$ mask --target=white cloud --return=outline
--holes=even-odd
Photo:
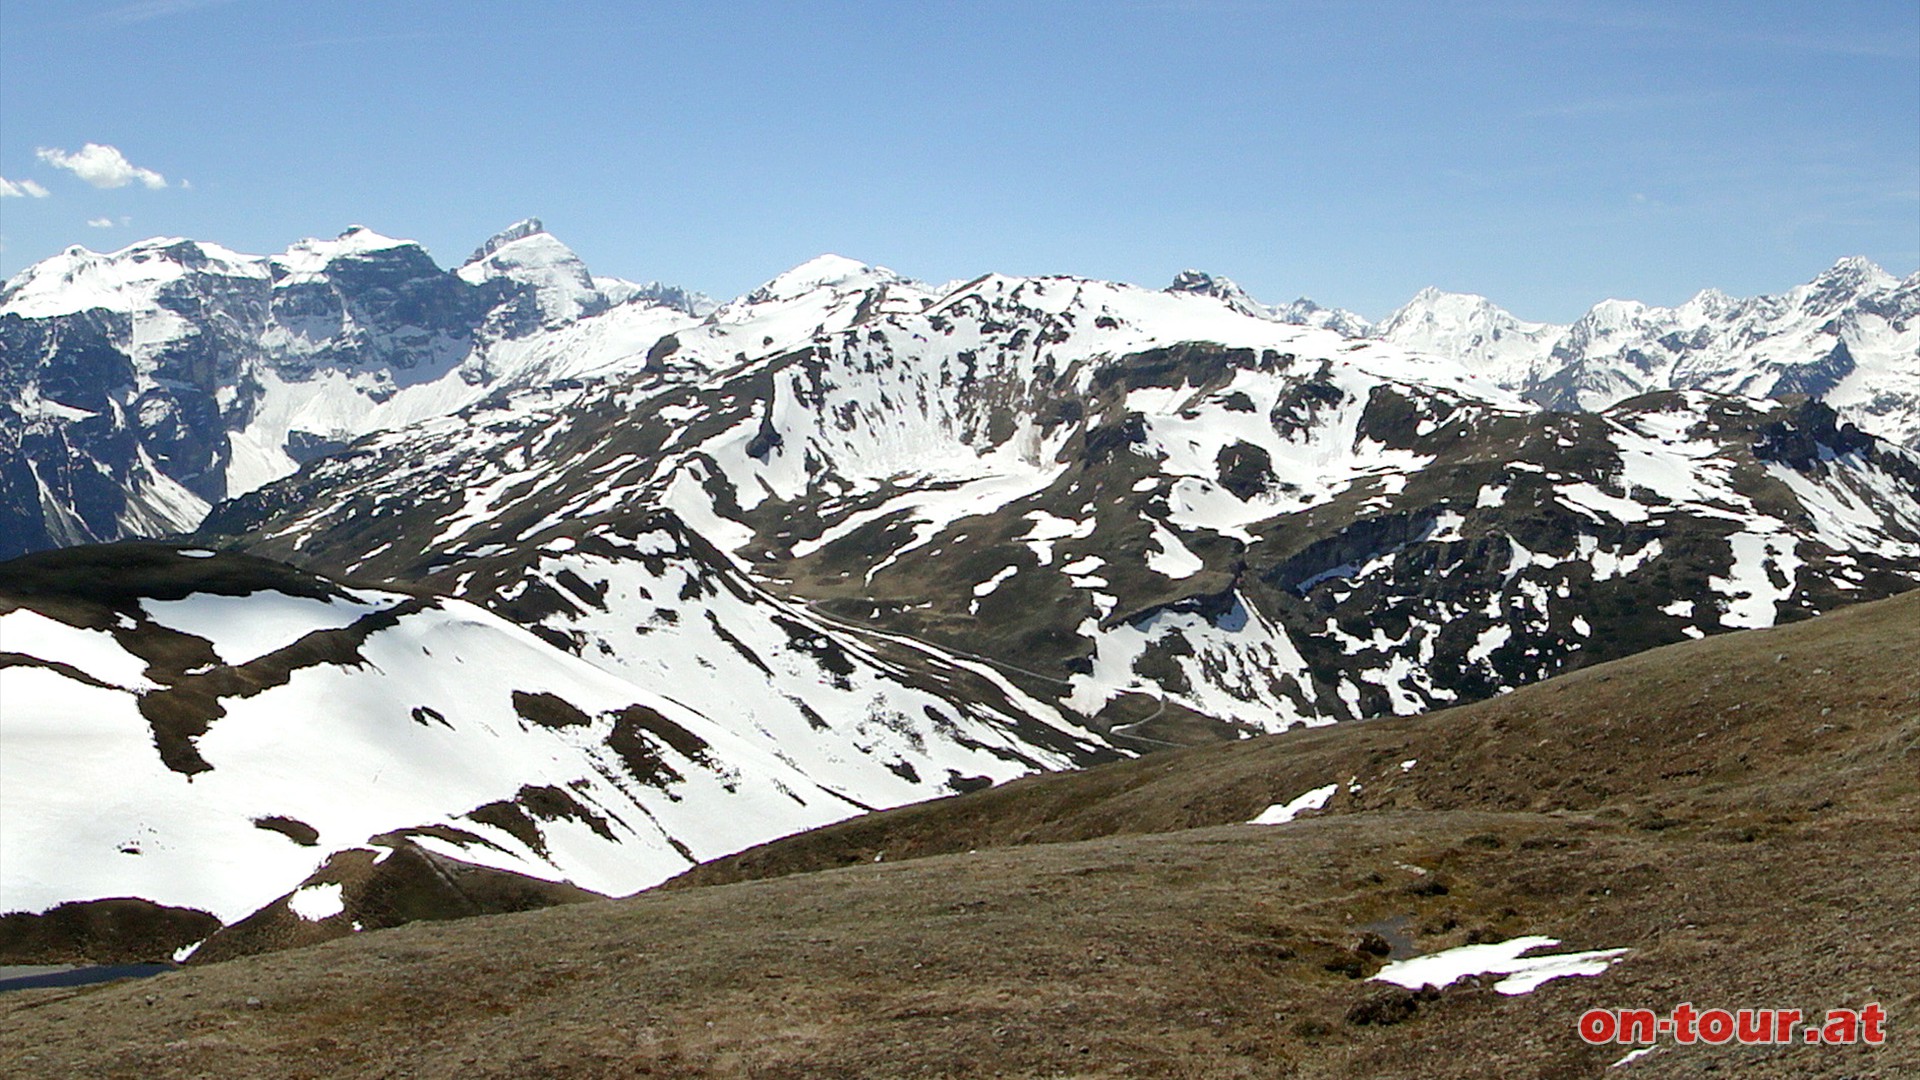
[[[49,194],[48,190],[38,183],[29,179],[16,182],[0,177],[0,197],[13,198],[23,197],[46,198]]]
[[[156,189],[167,187],[167,182],[161,174],[153,170],[134,166],[115,146],[87,143],[80,151],[71,153],[55,148],[42,148],[36,151],[40,159],[53,166],[70,171],[92,186],[103,189],[124,187],[137,180],[147,188]]]
[[[105,217],[100,217],[87,220],[86,225],[90,227],[99,228],[110,228],[114,227],[116,223],[113,219]]]

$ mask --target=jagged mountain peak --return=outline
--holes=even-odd
[[[472,253],[463,265],[470,265],[481,261],[507,245],[535,236],[548,235],[542,221],[536,217],[530,217],[518,221],[493,235]]]
[[[1866,256],[1851,255],[1840,258],[1828,269],[1814,279],[1814,284],[1843,281],[1877,285],[1891,285],[1898,282],[1896,278]]]
[[[453,272],[469,282],[476,283],[523,269],[560,269],[591,287],[591,278],[584,263],[571,248],[543,228],[539,220],[530,217],[491,237]]]
[[[546,327],[569,323],[605,311],[612,303],[599,288],[584,262],[569,247],[546,231],[538,218],[527,218],[492,236],[453,274],[472,285],[499,282],[514,298],[493,314],[493,324],[509,337],[519,337]]]
[[[1324,307],[1303,296],[1286,305],[1267,305],[1257,300],[1233,279],[1194,269],[1179,272],[1165,291],[1169,293],[1202,295],[1218,299],[1238,313],[1279,323],[1331,330],[1345,337],[1354,338],[1368,336],[1373,325],[1359,315],[1343,309]]]
[[[1166,292],[1190,292],[1221,296],[1245,296],[1249,295],[1233,279],[1204,271],[1189,268],[1176,273]]]
[[[256,341],[281,350],[247,373],[269,388],[227,450],[314,450],[299,474],[216,510],[198,549],[163,552],[169,576],[217,568],[211,536],[345,579],[422,584],[460,600],[370,597],[298,607],[324,637],[245,674],[291,678],[223,704],[194,744],[207,766],[196,793],[280,766],[230,752],[271,710],[301,718],[300,739],[336,738],[332,700],[365,702],[381,747],[431,762],[445,745],[501,764],[483,783],[394,806],[387,820],[339,833],[352,846],[397,828],[466,831],[531,872],[549,866],[592,888],[627,890],[635,879],[588,875],[649,843],[661,867],[864,806],[959,790],[1206,730],[1243,732],[1419,709],[1494,693],[1590,660],[1733,627],[1763,625],[1906,585],[1920,569],[1915,459],[1838,431],[1830,415],[1696,393],[1593,417],[1550,414],[1422,349],[1307,330],[1179,293],[1070,277],[982,276],[942,295],[883,269],[831,254],[801,264],[708,322],[631,304],[568,324],[505,322],[546,310],[540,289],[567,279],[526,257],[561,246],[541,230],[504,242],[462,271],[398,278],[411,261],[346,260],[309,284],[251,292]],[[76,655],[107,716],[126,719],[119,743],[146,756],[144,645],[174,648],[184,698],[221,680],[192,636],[235,669],[255,662],[196,632],[200,608],[276,611],[284,602],[141,598],[78,626],[46,613],[15,619],[45,662],[25,678],[50,687]],[[183,339],[131,416],[215,415],[232,373],[183,380],[240,349]],[[288,852],[255,819],[292,819],[334,836],[335,792],[249,790],[218,857]],[[1451,311],[1494,361],[1540,347],[1487,300],[1434,290],[1428,311]],[[218,450],[152,435],[123,473],[154,458],[214,470]],[[26,476],[28,498],[91,479],[83,467]],[[387,307],[392,281],[441,290],[435,306]],[[36,357],[60,328],[16,327],[7,347]],[[674,722],[660,746],[639,740],[640,705]],[[163,864],[102,847],[96,862],[123,873]],[[283,891],[292,877],[222,901],[224,914]],[[407,354],[425,309],[437,344]],[[294,738],[274,752],[333,765]],[[771,826],[731,813],[737,805],[784,815]],[[35,467],[75,457],[48,440]],[[331,648],[348,629],[364,652]]]
[[[1373,336],[1375,325],[1356,313],[1343,309],[1325,307],[1306,297],[1300,297],[1289,304],[1273,309],[1276,320],[1286,323],[1328,329],[1349,338],[1361,338]]]
[[[1823,315],[1857,303],[1867,296],[1892,291],[1901,285],[1900,280],[1863,256],[1849,256],[1839,260],[1805,286],[1790,293],[1786,302],[1793,303],[1796,299],[1809,313]]]
[[[658,281],[636,282],[616,277],[592,276],[593,285],[615,306],[633,303],[650,304],[670,308],[694,317],[704,318],[718,308],[719,303],[707,294]]]
[[[1243,288],[1230,278],[1193,269],[1186,269],[1178,273],[1165,291],[1177,294],[1197,294],[1219,299],[1238,312],[1271,318],[1273,310],[1257,301]]]
[[[720,305],[707,295],[657,281],[640,282],[592,274],[580,256],[547,229],[540,217],[527,217],[499,231],[478,247],[454,273],[473,285],[496,279],[509,279],[536,288],[542,323],[569,322],[625,303],[644,302],[703,317]]]
[[[1263,310],[1275,321],[1328,327],[1351,337],[1373,338],[1462,363],[1468,370],[1553,409],[1596,410],[1645,391],[1697,387],[1746,396],[1788,392],[1830,395],[1836,407],[1867,429],[1908,446],[1920,439],[1920,353],[1920,272],[1900,280],[1864,256],[1844,256],[1811,280],[1780,293],[1741,298],[1709,287],[1674,308],[1617,298],[1598,302],[1569,325],[1523,321],[1482,296],[1427,286],[1377,325],[1341,312],[1326,314],[1309,300]],[[1180,282],[1188,290],[1209,289],[1198,273]]]
[[[0,417],[0,453],[19,467],[0,474],[0,552],[181,531],[201,518],[211,502],[251,490],[366,433],[447,414],[502,388],[640,364],[655,341],[688,323],[702,299],[664,287],[626,288],[657,302],[627,305],[604,323],[591,322],[614,307],[572,251],[524,222],[519,237],[458,272],[442,268],[422,246],[357,224],[331,239],[304,239],[277,255],[245,255],[189,238],[156,237],[106,255],[78,248],[25,269],[0,294]]]
[[[1682,305],[1683,309],[1698,312],[1708,317],[1721,317],[1737,308],[1742,301],[1719,289],[1710,287],[1699,292]]]

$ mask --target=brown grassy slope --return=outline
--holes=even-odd
[[[171,907],[136,898],[111,898],[63,903],[39,913],[11,912],[0,915],[0,964],[126,964],[167,962],[177,949],[202,941],[221,927],[214,915],[195,909]]]
[[[1907,670],[1920,651],[1920,596],[1907,596],[1774,631],[1734,635],[1631,659],[1465,709],[1207,749],[1000,789],[789,841],[757,852],[762,869],[844,861],[849,838],[885,844],[886,861],[447,924],[421,924],[101,989],[31,992],[0,997],[0,1073],[25,1076],[643,1076],[818,1077],[1906,1076],[1920,1074],[1914,881],[1920,880],[1920,715]],[[1671,1046],[1610,1073],[1625,1048],[1582,1045],[1573,1024],[1587,1006],[1770,1005],[1815,1010],[1879,1000],[1893,1017],[1885,1048]],[[1634,952],[1600,978],[1559,980],[1521,998],[1463,985],[1424,1002],[1364,979],[1381,961],[1359,948],[1368,929],[1404,934],[1421,950],[1522,933],[1548,933],[1577,948],[1627,946]],[[1362,790],[1325,815],[1270,829],[1231,824],[1143,835],[1145,829],[1247,817],[1268,803],[1358,772]],[[943,815],[979,850],[898,862],[898,855],[933,845]],[[1014,839],[1093,839],[1010,847]]]
[[[1758,837],[1837,805],[1864,806],[1920,795],[1920,605],[1918,591],[1769,631],[1732,634],[1655,649],[1486,701],[1427,715],[1369,721],[1167,753],[1075,773],[1036,775],[986,791],[869,815],[773,842],[692,869],[672,887],[764,877],[866,861],[1243,822],[1270,806],[1331,782],[1341,785],[1327,812],[1411,809],[1568,810],[1660,828],[1713,829]]]

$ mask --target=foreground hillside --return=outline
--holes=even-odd
[[[1666,647],[1449,712],[1277,735],[1018,783],[873,817],[767,846],[632,899],[387,931],[90,991],[28,991],[0,1000],[0,1067],[21,1076],[1296,1076],[1903,1076],[1920,1067],[1903,1025],[1920,1005],[1911,974],[1920,708],[1909,670],[1920,644],[1920,593],[1785,626]],[[1624,1061],[1628,1047],[1582,1044],[1575,1021],[1590,1006],[1668,1010],[1685,1001],[1699,1007],[1884,1008],[1891,1019],[1884,1047],[1673,1045]],[[1389,957],[1529,935],[1552,937],[1566,950],[1628,950],[1587,977],[1553,979],[1524,994],[1490,978],[1418,993],[1369,978]],[[1328,787],[1326,810],[1271,827],[1231,824]]]
[[[1920,693],[1903,669],[1920,648],[1920,591],[1852,608],[1803,625],[1673,646],[1571,674],[1487,702],[1424,716],[1385,719],[1158,755],[1069,775],[1025,778],[973,795],[858,817],[701,865],[671,884],[707,884],[822,869],[853,862],[1194,828],[1248,821],[1271,804],[1327,788],[1323,814],[1467,810],[1586,815],[1654,831],[1720,829],[1745,841],[1771,833],[1809,806],[1891,805],[1920,793]]]

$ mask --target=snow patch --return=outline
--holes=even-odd
[[[1524,994],[1555,978],[1600,975],[1630,950],[1623,948],[1530,956],[1522,954],[1560,944],[1557,939],[1539,935],[1527,935],[1496,943],[1467,945],[1387,964],[1372,978],[1413,989],[1428,985],[1444,988],[1465,977],[1484,974],[1507,975],[1493,986],[1497,992],[1511,996]]]
[[[66,664],[102,682],[137,691],[155,689],[154,685],[144,677],[146,662],[124,650],[110,632],[75,627],[23,607],[0,616],[0,651],[25,654],[47,662]]]
[[[311,632],[344,628],[385,605],[341,599],[325,600],[292,595],[274,590],[266,590],[236,597],[201,592],[178,600],[142,600],[142,606],[155,623],[209,641],[222,662],[236,666],[290,645]],[[398,601],[405,598],[393,594],[389,600]],[[384,594],[365,593],[374,598]]]
[[[1796,571],[1802,563],[1797,553],[1798,543],[1793,537],[1778,533],[1740,532],[1729,538],[1733,559],[1727,578],[1709,578],[1710,586],[1727,598],[1721,625],[1736,628],[1756,628],[1772,626],[1776,621],[1779,605],[1787,601],[1794,591]]]
[[[1176,580],[1187,578],[1204,568],[1204,562],[1190,551],[1180,540],[1177,535],[1156,519],[1153,523],[1152,539],[1157,549],[1146,553],[1146,564],[1150,570]]]
[[[972,590],[974,597],[981,598],[990,595],[1004,582],[1016,574],[1018,567],[1009,565],[996,573],[986,581],[975,585]]]
[[[303,920],[315,922],[337,915],[344,911],[343,886],[338,883],[323,883],[305,886],[293,892],[288,899],[288,908]]]
[[[1306,811],[1323,809],[1338,788],[1339,784],[1330,784],[1309,791],[1284,804],[1274,804],[1247,823],[1253,825],[1275,825],[1290,822],[1299,814]]]

